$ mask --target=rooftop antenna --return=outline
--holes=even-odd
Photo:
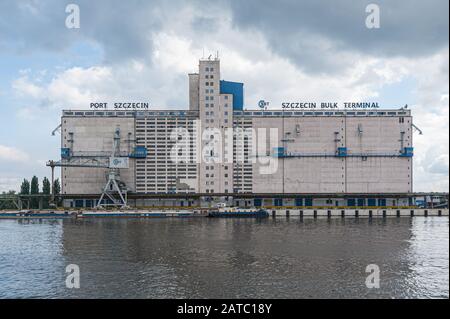
[[[208,60],[211,60],[211,55],[212,57],[211,53],[208,58]]]
[[[216,54],[216,60],[220,59],[219,58],[219,52],[217,49]]]

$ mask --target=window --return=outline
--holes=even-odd
[[[207,75],[205,75],[205,78],[208,79],[210,77]]]
[[[210,70],[212,73],[214,70],[214,68],[211,67]]]
[[[226,100],[228,100],[228,96],[226,94],[224,98]]]
[[[208,66],[207,68],[206,66],[205,71],[208,72],[209,70]]]

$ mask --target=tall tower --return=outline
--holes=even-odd
[[[226,131],[228,135],[233,127],[233,94],[221,94],[220,89],[220,62],[218,58],[212,59],[199,60],[198,86],[198,99],[200,122],[201,123],[202,151],[200,155],[199,186],[200,193],[233,193],[233,166],[232,161],[227,160],[230,156],[229,146],[226,139]],[[190,78],[190,91],[195,92],[195,81],[197,77],[192,75]],[[197,100],[192,97],[193,104]]]

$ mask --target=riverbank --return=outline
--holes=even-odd
[[[117,210],[113,211],[101,210],[38,210],[6,211],[0,211],[0,218],[7,219],[36,218],[88,218],[113,217],[132,218],[185,217],[206,217],[211,209],[206,209],[180,210],[173,209],[159,210],[153,210],[149,209],[143,210]],[[411,217],[420,216],[426,217],[430,216],[449,216],[449,209],[408,209],[378,208],[376,209],[273,209],[267,210],[269,216],[276,217],[285,217],[296,216],[308,218],[316,218],[321,217],[334,218],[338,217],[363,218]]]

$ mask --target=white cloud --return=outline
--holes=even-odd
[[[439,191],[448,190],[449,124],[448,59],[449,53],[447,48],[426,57],[377,57],[359,52],[334,49],[326,37],[317,42],[314,51],[318,61],[324,55],[335,64],[343,63],[347,66],[329,74],[309,71],[305,72],[301,61],[281,55],[257,28],[238,29],[233,23],[230,12],[218,10],[199,11],[187,6],[180,10],[169,10],[164,13],[165,21],[171,21],[153,32],[149,40],[153,50],[135,57],[111,64],[86,67],[71,67],[60,71],[47,82],[43,81],[36,70],[37,77],[33,78],[30,71],[23,72],[12,86],[21,98],[30,99],[26,104],[34,106],[21,108],[20,117],[28,117],[38,113],[26,111],[31,109],[56,110],[65,108],[86,109],[91,102],[135,101],[149,101],[154,108],[188,108],[188,88],[187,73],[196,71],[198,59],[203,55],[214,54],[218,49],[222,62],[221,69],[223,79],[245,82],[245,103],[247,107],[256,107],[259,100],[264,99],[270,102],[272,107],[280,107],[280,103],[287,101],[328,101],[333,102],[356,101],[376,101],[383,86],[400,82],[407,78],[414,78],[417,84],[415,94],[417,99],[413,109],[414,122],[425,132],[423,136],[415,135],[414,186],[416,191]],[[306,49],[300,45],[299,50]]]
[[[42,88],[35,84],[31,82],[29,78],[27,76],[23,76],[13,81],[12,86],[15,91],[19,94],[23,96],[28,96],[34,98],[40,98],[43,94]]]
[[[20,178],[12,177],[0,177],[0,193],[2,192],[6,192],[10,190],[14,190],[17,192],[18,192],[20,185],[22,181]]]
[[[23,151],[16,148],[3,145],[0,145],[0,161],[9,162],[25,162],[30,158],[28,154]]]

